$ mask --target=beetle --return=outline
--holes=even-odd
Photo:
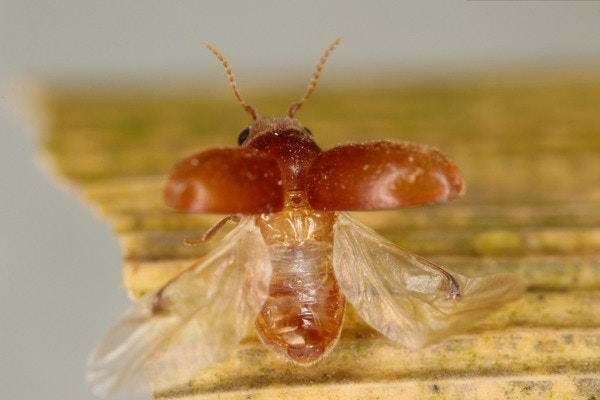
[[[417,144],[386,140],[344,144],[322,152],[310,131],[293,117],[314,90],[325,61],[340,41],[336,39],[321,57],[305,95],[290,107],[287,117],[260,118],[255,108],[243,102],[227,60],[213,46],[205,45],[224,64],[234,95],[254,120],[238,135],[238,147],[209,149],[185,158],[174,167],[164,191],[165,203],[179,212],[229,214],[202,239],[207,240],[230,219],[239,222],[216,249],[156,291],[143,297],[103,338],[89,359],[87,377],[95,392],[102,395],[136,390],[144,385],[146,375],[155,392],[188,382],[201,370],[229,357],[252,323],[264,345],[296,364],[310,365],[322,359],[334,347],[340,335],[347,302],[367,324],[396,343],[414,350],[467,330],[474,322],[522,294],[524,287],[518,275],[500,274],[472,279],[446,269],[393,244],[350,216],[348,210],[390,210],[413,205],[446,202],[464,193],[464,181],[457,167],[437,149]]]

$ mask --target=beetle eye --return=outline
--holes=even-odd
[[[247,139],[249,135],[250,131],[249,128],[247,128],[240,132],[240,133],[238,136],[238,145],[242,145]]]

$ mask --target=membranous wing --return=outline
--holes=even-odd
[[[395,342],[412,349],[417,349],[466,330],[478,320],[510,301],[517,299],[524,291],[524,284],[518,276],[513,274],[499,274],[472,279],[444,269],[391,243],[347,214],[339,212],[334,228],[333,265],[338,282],[347,299],[354,307],[359,315],[372,327]]]
[[[114,325],[101,340],[91,355],[88,363],[87,378],[94,392],[99,395],[127,394],[151,390],[158,392],[186,383],[192,379],[203,369],[228,357],[245,335],[250,322],[254,320],[267,296],[271,272],[271,266],[266,246],[253,217],[243,219],[226,237],[221,245],[156,292],[145,296]]]

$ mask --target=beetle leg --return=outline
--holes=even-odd
[[[225,224],[229,221],[239,222],[240,218],[238,215],[231,215],[224,218],[208,229],[200,239],[184,239],[184,244],[191,246],[202,244],[208,241],[213,238],[218,231],[222,229]]]

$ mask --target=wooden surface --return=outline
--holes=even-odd
[[[202,373],[188,388],[154,395],[160,399],[248,398],[257,399],[367,399],[428,398],[432,399],[521,398],[600,399],[600,76],[565,74],[561,76],[495,80],[450,81],[425,84],[375,86],[369,89],[319,90],[297,116],[312,132],[323,149],[343,141],[394,138],[437,146],[461,168],[467,183],[467,196],[450,204],[391,212],[361,213],[356,216],[401,246],[471,277],[505,270],[519,273],[530,287],[524,297],[483,321],[468,333],[413,353],[391,344],[356,319],[350,309],[339,345],[323,362],[308,368],[293,366],[265,349],[254,335],[249,336],[230,359]],[[187,154],[218,145],[235,145],[238,132],[250,121],[223,86],[223,98],[148,92],[129,93],[48,87],[42,99],[46,125],[41,139],[56,171],[110,222],[124,249],[124,278],[130,294],[135,298],[159,285],[218,243],[220,235],[205,246],[183,246],[183,238],[197,238],[219,217],[182,215],[170,212],[162,205],[161,186],[173,163]],[[300,90],[286,92],[246,94],[263,114],[283,114]]]

